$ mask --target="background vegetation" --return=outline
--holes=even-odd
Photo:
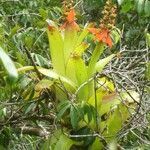
[[[111,76],[116,83],[116,86],[124,88],[132,88],[140,94],[140,103],[137,110],[136,115],[132,117],[131,121],[121,130],[117,136],[117,144],[115,144],[116,142],[110,144],[108,148],[113,149],[113,145],[117,145],[119,149],[150,149],[150,101],[150,61],[149,63],[150,54],[149,50],[150,44],[150,23],[150,0],[118,0],[113,2],[117,4],[117,14],[116,27],[120,29],[121,33],[121,39],[111,50],[107,49],[101,57],[104,58],[104,57],[113,53],[121,53],[116,61],[112,61],[107,67],[106,65],[104,72],[106,73],[111,70]],[[55,96],[51,93],[44,91],[42,85],[38,85],[36,77],[34,73],[25,74],[21,74],[17,80],[14,77],[15,73],[8,76],[9,71],[3,71],[6,69],[11,70],[12,66],[3,66],[1,60],[0,65],[0,149],[29,149],[33,150],[38,149],[48,149],[48,136],[52,131],[55,125],[53,121],[54,112],[52,111],[52,107],[47,101]],[[46,68],[51,68],[52,66],[50,59],[48,39],[46,31],[47,25],[46,19],[50,19],[56,21],[61,21],[62,5],[61,0],[0,0],[0,46],[15,63],[16,68],[31,65],[37,65]],[[102,11],[106,1],[104,0],[76,0],[76,5],[78,22],[81,26],[86,22],[91,22],[98,23],[102,15]],[[33,94],[35,85],[40,91],[38,98],[34,99]],[[87,53],[85,53],[84,57],[87,62],[92,53],[90,48]],[[45,133],[44,129],[48,129],[48,135]],[[25,130],[27,126],[32,128]]]

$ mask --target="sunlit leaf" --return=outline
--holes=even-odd
[[[28,101],[32,100],[32,97],[33,99],[35,95],[36,97],[35,93],[34,86],[31,82],[24,90],[21,95],[22,95],[23,99]]]
[[[74,143],[75,145],[75,142],[66,136],[62,134],[59,138],[59,139],[56,144],[54,150],[69,150]]]
[[[78,33],[75,29],[66,29],[64,32],[64,46],[63,50],[64,52],[65,64],[67,64],[70,56],[71,54],[71,52],[73,52],[75,48],[76,41],[77,41],[78,36],[77,32]]]
[[[95,49],[91,57],[88,68],[88,77],[91,77],[93,74],[94,73],[96,72],[95,67],[96,64],[101,54],[103,53],[104,49],[104,44],[98,44]]]
[[[48,139],[45,146],[49,148],[51,150],[51,149],[54,150],[68,150],[74,145],[81,145],[81,142],[78,142],[74,141],[65,135],[63,134],[61,130],[56,130],[53,135],[53,136]],[[45,150],[43,146],[42,150]]]
[[[48,16],[48,11],[42,8],[39,9],[39,14],[42,16],[43,20],[46,20]]]
[[[42,67],[49,66],[49,61],[47,59],[40,55],[39,54],[31,53],[31,55],[33,58],[34,60],[35,58],[35,62],[37,65]]]
[[[38,71],[42,74],[53,79],[60,80],[63,82],[67,83],[69,85],[73,88],[76,89],[76,84],[74,83],[69,79],[67,79],[67,78],[62,76],[58,74],[52,70],[39,67],[37,67]],[[33,71],[34,69],[34,67],[32,66],[26,66],[24,67],[18,68],[18,72],[21,73],[28,71]]]
[[[16,26],[12,28],[10,33],[9,35],[11,38],[14,34],[18,33],[17,32],[21,27],[18,25],[16,25]]]
[[[113,40],[114,45],[115,44],[117,44],[121,37],[120,34],[121,34],[119,30],[120,29],[114,28],[111,32],[111,36]]]
[[[76,46],[80,45],[88,34],[89,32],[87,28],[88,28],[88,25],[86,25],[82,32],[80,34],[77,40],[76,45]]]
[[[103,59],[99,60],[96,64],[96,68],[95,68],[97,72],[101,72],[104,68],[111,60],[115,55],[116,54],[113,54]]]
[[[97,137],[93,143],[89,148],[89,150],[98,150],[103,149],[104,146],[103,145],[100,141],[101,140]]]
[[[77,55],[77,58],[76,55],[77,54],[73,54],[74,56],[69,59],[68,64],[66,69],[66,73],[70,80],[71,80],[77,84],[79,86],[84,83],[87,79],[87,69],[84,62],[80,57],[80,56]],[[85,86],[84,86],[79,90],[78,95],[80,100],[86,100],[88,95],[88,88],[86,84]]]
[[[62,76],[54,72],[53,70],[41,68],[42,69],[38,69],[40,73],[41,73],[46,76],[54,79],[61,80],[61,81],[66,83],[70,85],[74,88],[76,87],[75,83],[74,83],[70,80],[65,77]]]
[[[145,74],[147,79],[150,81],[150,63],[149,61],[146,65],[146,73]]]
[[[74,53],[79,54],[77,55],[82,56],[83,52],[89,47],[89,44],[82,42],[84,43],[82,43],[77,47],[75,48]]]
[[[11,81],[15,81],[18,77],[18,73],[14,64],[10,58],[2,48],[0,46],[0,59],[4,66],[4,67],[6,70],[8,74],[8,76],[9,76]]]
[[[62,36],[58,29],[54,26],[53,25],[49,25],[49,30],[47,31],[50,45],[50,53],[52,61],[52,64],[55,71],[56,72],[62,75],[65,75],[65,58],[63,48],[64,46]]]
[[[44,89],[48,89],[55,83],[53,81],[46,79],[44,79],[40,81],[36,84],[35,89],[35,91],[38,92],[42,91]]]
[[[93,52],[89,63],[87,71],[88,73],[88,78],[91,78],[92,77],[94,73],[96,73],[95,67],[97,62],[100,57],[100,56],[103,52],[105,47],[105,45],[101,43],[98,43]],[[90,92],[89,93],[89,97],[91,97],[93,95],[94,91],[94,87],[92,86],[94,86],[93,82],[92,82],[88,84],[88,89]]]
[[[150,47],[150,34],[148,32],[146,35],[146,41],[148,46]]]
[[[123,123],[128,119],[129,115],[130,117],[128,109],[124,104],[120,104],[114,111],[115,112],[111,112],[109,117],[106,122],[107,124],[108,129],[106,135],[107,133],[112,136],[113,139],[116,135],[116,133],[120,130],[123,125]]]
[[[75,71],[74,60],[73,58],[69,58],[68,62],[66,66],[66,76],[72,81],[77,84],[77,80]]]

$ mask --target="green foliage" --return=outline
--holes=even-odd
[[[0,59],[4,66],[4,67],[6,70],[8,74],[10,82],[12,83],[18,78],[18,74],[16,68],[14,64],[10,58],[0,46]]]
[[[55,1],[48,0],[44,1],[38,0],[24,1],[4,1],[0,2],[0,60],[1,64],[0,68],[0,127],[1,131],[0,136],[0,149],[30,149],[57,150],[82,149],[97,150],[102,149],[107,145],[111,150],[119,144],[131,147],[139,144],[132,144],[139,138],[132,133],[127,134],[127,143],[122,137],[123,142],[118,138],[124,126],[128,125],[128,121],[135,115],[137,106],[140,105],[139,95],[135,90],[136,83],[128,88],[128,83],[124,83],[124,78],[116,78],[112,75],[113,69],[112,63],[109,70],[107,67],[108,62],[118,62],[122,54],[115,53],[122,50],[122,46],[126,46],[131,49],[136,48],[145,48],[145,45],[150,46],[150,36],[147,32],[149,28],[148,24],[150,15],[149,7],[150,3],[149,0],[129,0],[114,0],[114,3],[118,4],[118,15],[116,27],[111,30],[110,36],[114,44],[111,50],[107,47],[105,43],[97,42],[91,35],[88,29],[93,25],[84,23],[90,20],[98,22],[102,15],[101,12],[105,3],[103,0],[95,0],[93,1],[87,0],[82,3],[78,0],[76,8],[80,8],[77,14],[78,21],[81,28],[77,30],[73,28],[65,29],[60,28],[60,25],[63,20],[62,15],[61,4],[59,0]],[[149,62],[146,63],[146,72],[140,65],[140,69],[145,73],[144,77],[146,81],[149,80]],[[146,83],[146,88],[141,86],[139,89],[143,95],[149,92],[149,88]],[[149,139],[149,133],[142,133],[145,140]],[[34,128],[37,128],[36,133],[30,136],[34,132]],[[118,82],[124,85],[122,88],[118,83]],[[47,25],[46,20],[50,27],[47,29]],[[141,145],[141,148],[148,146]],[[134,131],[139,135],[139,131]],[[32,136],[37,134],[39,137]],[[120,65],[124,65],[123,61]],[[24,131],[29,128],[29,131]]]
[[[150,47],[150,34],[148,33],[147,32],[146,37],[147,46]]]
[[[150,10],[148,8],[150,7],[150,3],[149,0],[144,1],[146,0],[117,0],[119,5],[121,5],[122,9],[122,12],[127,12],[131,10],[131,9],[134,10],[132,9],[138,10],[136,11],[140,14],[144,13],[146,16],[150,16]]]

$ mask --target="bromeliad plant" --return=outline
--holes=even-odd
[[[46,146],[49,142],[49,148],[57,150],[58,149],[67,150],[74,147],[87,148],[92,150],[95,149],[100,149],[116,137],[118,131],[122,128],[123,124],[134,111],[127,105],[132,103],[134,107],[134,102],[127,93],[133,94],[137,94],[134,92],[122,92],[118,95],[115,89],[113,81],[102,73],[104,67],[117,55],[113,54],[103,59],[99,59],[107,46],[111,48],[118,38],[118,30],[114,26],[116,14],[116,6],[109,0],[107,0],[103,13],[103,17],[98,28],[95,27],[91,24],[86,24],[83,29],[77,24],[75,10],[73,6],[73,2],[70,2],[71,5],[67,5],[66,0],[64,3],[64,12],[65,18],[61,26],[51,20],[48,20],[48,27],[47,32],[50,45],[50,55],[53,68],[51,69],[47,69],[39,67],[36,68],[41,74],[49,78],[43,78],[35,88],[38,88],[39,84],[45,84],[44,88],[50,88],[55,95],[56,100],[53,102],[57,107],[57,118],[56,120],[61,130],[54,131],[54,135],[45,144]],[[87,63],[83,58],[84,52],[90,47],[92,42],[94,37],[95,48],[93,50],[89,61]],[[30,71],[35,69],[32,65],[17,69],[20,72],[30,70]],[[36,92],[35,96],[37,96]]]

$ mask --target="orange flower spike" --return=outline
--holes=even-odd
[[[99,34],[100,30],[95,28],[91,28],[87,29],[90,30],[88,31],[95,35]]]
[[[66,18],[69,23],[71,23],[75,21],[75,14],[76,16],[74,9],[71,9],[70,12],[69,11]]]
[[[77,19],[75,17],[76,13],[75,15],[75,11],[72,7],[70,11],[65,14],[67,14],[66,21],[62,26],[61,29],[63,29],[67,27],[70,27],[74,29],[79,30],[79,27],[75,20]]]
[[[112,40],[109,34],[110,34],[108,29],[104,29],[101,31],[100,40],[105,43],[111,48],[113,43],[112,44]]]
[[[110,48],[112,47],[113,43],[111,37],[108,35],[106,39],[106,42]]]
[[[111,49],[112,46],[112,42],[111,38],[109,34],[109,30],[107,29],[102,29],[102,30],[94,28],[89,28],[89,32],[90,32],[95,35],[96,39],[100,42],[106,43]]]

